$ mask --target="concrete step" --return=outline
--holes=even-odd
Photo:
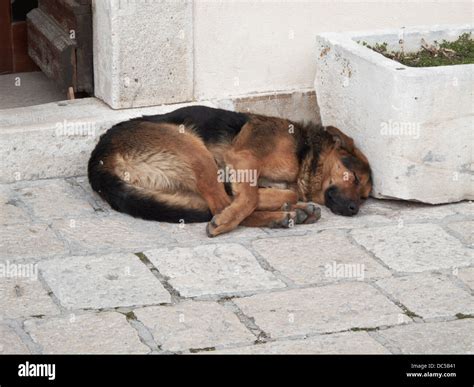
[[[57,177],[66,177],[82,175],[86,174],[88,158],[99,138],[105,131],[118,122],[143,115],[163,114],[184,106],[198,105],[215,106],[211,102],[207,101],[131,109],[114,110],[96,98],[87,98],[70,101],[63,101],[28,107],[0,110],[0,159],[2,167],[0,171],[0,183],[7,183],[24,180],[32,180]]]

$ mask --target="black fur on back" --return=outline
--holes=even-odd
[[[116,210],[130,215],[148,220],[152,220],[177,223],[182,220],[187,223],[210,221],[212,217],[210,211],[193,210],[170,206],[159,201],[125,182],[117,176],[102,168],[101,159],[115,151],[111,139],[117,132],[132,131],[138,122],[170,123],[180,125],[192,126],[194,131],[207,143],[230,142],[239,132],[248,119],[247,115],[240,113],[200,106],[193,106],[179,109],[166,114],[140,117],[114,125],[111,129],[101,136],[99,142],[92,153],[88,165],[88,177],[92,188]]]
[[[199,135],[206,144],[229,142],[238,134],[249,118],[246,114],[202,106],[191,106],[178,109],[172,112],[160,115],[148,116],[143,116],[137,120],[159,123],[169,123],[179,125],[192,126],[195,133]]]

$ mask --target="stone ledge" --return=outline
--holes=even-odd
[[[114,110],[96,98],[88,98],[72,101],[64,101],[30,107],[1,110],[0,131],[2,138],[0,145],[0,158],[2,165],[0,173],[0,183],[9,183],[22,180],[32,180],[57,177],[68,177],[86,174],[88,159],[100,135],[116,123],[143,115],[163,114],[185,106],[197,105],[214,106],[209,101],[202,101],[195,103],[164,105],[145,108],[118,110]]]

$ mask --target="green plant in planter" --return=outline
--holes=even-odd
[[[444,40],[439,44],[436,40],[431,46],[422,39],[420,51],[407,53],[402,51],[389,51],[387,42],[381,43],[376,43],[373,47],[365,42],[357,42],[364,46],[377,52],[391,59],[410,67],[427,67],[462,64],[470,64],[474,63],[474,41],[471,36],[471,33],[464,33],[455,40],[451,42]]]

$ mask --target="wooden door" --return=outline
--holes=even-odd
[[[28,51],[30,56],[46,75],[55,81],[61,90],[66,91],[72,87],[75,92],[84,92],[92,94],[93,90],[92,27],[91,0],[39,0],[38,7],[30,12],[27,17],[28,39]]]

